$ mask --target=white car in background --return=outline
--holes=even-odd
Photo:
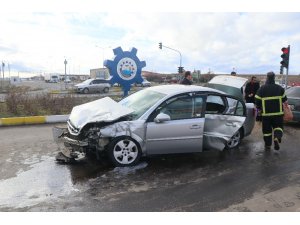
[[[108,93],[111,86],[109,82],[109,80],[101,79],[89,79],[85,81],[76,85],[75,86],[76,92],[79,93],[84,93],[84,94],[101,92]]]
[[[148,87],[152,86],[151,85],[151,82],[147,81],[149,80],[144,79],[142,83],[136,83],[135,86]]]

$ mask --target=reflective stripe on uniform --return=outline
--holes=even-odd
[[[265,133],[267,134],[263,134],[263,136],[272,136],[272,133]]]
[[[278,128],[274,128],[274,131],[278,130],[282,132],[283,134],[283,129],[279,127]]]
[[[282,98],[284,97],[280,96],[274,96],[270,97],[265,97],[261,98],[262,102],[262,116],[271,116],[282,115],[284,114],[282,108]],[[267,100],[279,100],[279,112],[273,113],[266,113],[265,101]]]
[[[263,98],[259,97],[261,96],[255,95],[255,99],[256,98],[261,100]]]
[[[285,113],[283,112],[279,112],[277,113],[262,113],[262,116],[277,116],[282,115]]]

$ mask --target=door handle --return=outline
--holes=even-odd
[[[192,126],[191,124],[190,129],[200,129],[201,127],[201,125],[195,124],[193,125]]]
[[[236,127],[236,124],[232,123],[233,122],[229,122],[225,123],[225,125],[230,126]]]

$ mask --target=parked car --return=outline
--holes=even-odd
[[[151,85],[151,82],[147,81],[149,80],[144,79],[142,83],[136,83],[135,86],[148,87],[152,86]]]
[[[293,115],[293,121],[300,122],[300,86],[295,86],[286,90],[286,94],[288,99],[288,104],[290,105]]]
[[[212,78],[206,85],[206,87],[208,87],[213,88],[234,96],[242,101],[244,101],[243,91],[244,87],[248,80],[248,79],[240,77],[232,76],[220,75]],[[246,112],[247,114],[246,120],[242,128],[235,135],[233,140],[230,144],[231,147],[236,147],[240,142],[243,137],[246,136],[250,135],[252,131],[255,124],[255,120],[252,119],[256,117],[256,109],[254,104],[252,103],[245,103],[247,110]]]
[[[117,102],[107,97],[74,107],[67,122],[67,128],[53,128],[53,135],[58,144],[60,152],[56,160],[67,162],[78,160],[83,157],[89,152],[95,153],[98,158],[104,153],[108,155],[115,166],[131,166],[136,164],[142,156],[159,154],[200,152],[211,149],[222,151],[226,148],[232,147],[231,143],[240,144],[240,137],[237,141],[236,133],[245,134],[243,126],[248,115],[250,122],[255,121],[255,117],[248,113],[245,103],[240,99],[215,89],[193,85],[189,86],[175,84],[169,85],[156,86],[141,90]]]
[[[64,80],[65,83],[71,83],[71,79],[67,76]]]
[[[81,93],[86,93],[84,94],[100,92],[108,93],[111,86],[109,82],[109,80],[101,79],[89,79],[85,81],[76,85],[75,84],[76,92]]]

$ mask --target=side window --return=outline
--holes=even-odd
[[[203,96],[195,96],[194,101],[194,114],[193,112],[194,117],[202,117],[203,101],[204,103],[203,98]]]
[[[237,112],[236,111],[238,100],[228,97],[226,97],[228,103],[228,107],[226,111],[226,114],[230,114],[233,115]]]
[[[206,104],[206,109],[205,113],[208,114],[223,114],[225,110],[226,107],[224,102],[222,98],[222,97],[214,95],[210,95],[207,97]]]
[[[244,110],[243,104],[239,101],[237,107],[236,111],[236,115],[242,116],[245,115]]]
[[[157,115],[160,113],[164,113],[169,115],[171,118],[171,120],[188,119],[193,118],[193,99],[191,96],[187,95],[186,96],[182,96],[173,98],[166,101],[166,104],[155,114]]]

